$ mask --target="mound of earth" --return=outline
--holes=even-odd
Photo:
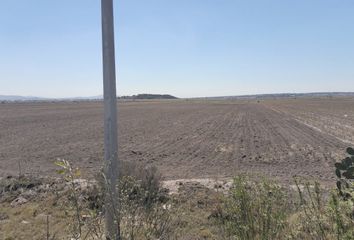
[[[165,94],[139,94],[137,95],[129,96],[125,96],[119,97],[122,99],[179,99],[176,97],[171,95]]]

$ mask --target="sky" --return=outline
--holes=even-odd
[[[116,47],[117,95],[129,95],[141,93],[171,94],[180,97],[193,97],[295,92],[354,91],[354,1],[349,0],[137,0],[114,0]],[[57,97],[93,96],[102,95],[102,71],[100,0],[59,0],[55,1],[41,0],[1,0],[0,9],[0,95],[20,95],[24,96]]]

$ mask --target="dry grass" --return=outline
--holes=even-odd
[[[242,177],[236,177],[229,192],[218,191],[218,188],[208,188],[199,183],[184,181],[179,184],[178,193],[168,196],[161,202],[154,202],[153,207],[154,211],[146,211],[146,190],[150,189],[141,184],[143,178],[137,181],[132,177],[125,176],[129,179],[124,181],[125,191],[124,208],[122,222],[124,239],[158,239],[156,229],[150,228],[147,223],[154,221],[162,226],[167,227],[159,239],[180,239],[184,240],[207,239],[231,239],[254,240],[261,239],[274,240],[278,239],[329,240],[341,239],[346,240],[354,239],[353,231],[354,223],[351,213],[353,206],[341,200],[335,194],[331,195],[329,190],[321,189],[319,185],[302,182],[297,182],[299,192],[283,187],[276,183],[268,180],[255,180]],[[0,239],[47,239],[47,227],[49,227],[49,239],[68,239],[72,237],[73,223],[76,214],[75,209],[69,206],[70,189],[66,183],[62,181],[53,182],[45,180],[36,186],[30,185],[31,179],[13,179],[0,182],[0,186],[22,185],[14,190],[2,191],[0,197]],[[89,209],[98,209],[99,213],[101,208],[97,197],[101,195],[99,188],[90,186],[87,182],[81,181],[81,188],[77,188],[80,197],[82,226],[82,232],[91,231],[94,226],[90,223]],[[19,196],[27,196],[28,202],[15,207],[11,205],[12,200]],[[99,225],[103,229],[102,215],[98,215],[100,220]],[[37,194],[31,195],[31,190]],[[130,231],[134,231],[133,238]],[[49,224],[46,222],[49,215]],[[161,220],[166,225],[161,225]],[[165,209],[168,209],[167,215]]]

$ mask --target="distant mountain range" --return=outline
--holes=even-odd
[[[102,96],[83,97],[65,98],[47,98],[31,96],[25,96],[7,95],[0,95],[0,101],[66,101],[85,100],[95,100],[102,99]]]
[[[228,96],[207,97],[201,97],[198,99],[264,99],[285,98],[291,98],[322,97],[354,97],[354,92],[316,92],[312,93],[285,93],[265,94],[244,95]]]
[[[0,101],[35,101],[46,100],[46,98],[35,97],[29,96],[23,96],[7,95],[0,95]]]
[[[75,101],[96,100],[102,100],[103,96],[82,97],[66,98],[47,98],[28,96],[3,95],[0,95],[0,101],[16,102],[29,101]],[[165,94],[137,94],[139,95],[126,96],[122,96],[116,97],[119,99],[176,99],[178,98],[171,95]]]

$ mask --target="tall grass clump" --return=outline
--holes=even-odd
[[[295,209],[293,213],[289,217],[289,223],[290,227],[289,238],[292,239],[328,239],[328,233],[330,222],[328,216],[328,204],[325,200],[320,187],[319,183],[315,182],[303,181],[297,178],[294,178],[295,186],[297,194],[294,205]]]
[[[354,240],[354,219],[350,214],[352,205],[342,199],[337,191],[333,190],[326,190],[321,188],[320,184],[316,182],[301,181],[295,178],[295,182],[298,194],[298,202],[296,203],[294,212],[290,215],[288,220],[290,228],[288,239],[303,239],[316,240],[320,239],[327,240]]]
[[[232,186],[227,194],[225,195],[217,214],[213,214],[216,218],[223,239],[252,240],[354,240],[354,231],[353,202],[345,199],[342,194],[335,190],[322,189],[319,183],[297,178],[294,178],[295,188],[285,189],[275,182],[265,179],[259,181],[253,180],[249,177],[242,176],[238,176],[234,178]]]
[[[258,182],[253,182],[244,176],[239,176],[234,178],[233,183],[228,195],[224,199],[218,221],[223,230],[224,236],[227,239],[253,240],[260,239],[280,239],[285,225],[285,223],[288,210],[287,201],[285,193],[280,186],[270,181],[266,180]]]
[[[121,227],[121,238],[133,240],[136,239],[169,239],[173,232],[173,228],[171,212],[169,208],[167,191],[161,187],[161,176],[156,167],[152,166],[146,167],[133,163],[125,162],[122,165],[121,176],[117,188],[119,199],[119,212]]]
[[[119,239],[123,240],[127,239],[131,240],[138,239],[170,239],[173,232],[171,209],[167,203],[169,199],[166,190],[161,187],[161,177],[155,167],[142,167],[138,165],[129,163],[124,163],[121,172],[121,176],[116,186],[118,194],[118,206],[115,206],[115,220],[118,224],[120,228]],[[67,183],[67,191],[62,205],[69,218],[70,216],[69,232],[71,232],[71,239],[79,240],[94,239],[105,239],[104,234],[104,199],[106,188],[104,175],[100,175],[94,183],[81,182],[79,170],[71,166],[69,162],[62,159],[56,163],[60,168],[58,171],[63,177]]]

